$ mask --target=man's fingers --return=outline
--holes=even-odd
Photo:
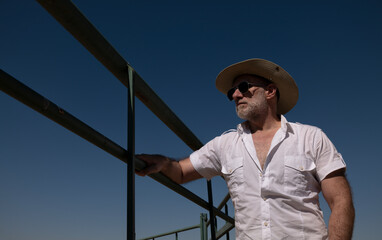
[[[140,154],[135,156],[137,157],[137,158],[143,161],[148,165],[140,171],[136,171],[136,175],[137,174],[140,176],[145,176],[154,173],[160,172],[163,166],[165,158],[163,156],[159,155],[154,155]]]
[[[159,155],[153,155],[143,154],[139,154],[134,156],[138,157],[137,158],[147,163],[148,164],[154,163],[158,162],[161,156]]]
[[[136,175],[137,174],[140,176],[144,176],[154,173],[159,172],[159,170],[157,166],[158,165],[150,165],[145,168],[139,171],[136,171]]]
[[[150,160],[149,156],[145,154],[140,154],[135,156],[137,157],[137,158],[145,162],[149,162]]]

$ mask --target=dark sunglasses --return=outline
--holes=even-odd
[[[234,100],[233,99],[233,95],[236,90],[236,89],[240,89],[238,90],[243,94],[247,92],[249,88],[254,86],[256,86],[247,82],[242,82],[238,84],[239,85],[235,87],[230,89],[227,93],[227,96],[230,101]]]

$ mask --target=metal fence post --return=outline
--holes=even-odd
[[[201,240],[208,240],[207,223],[207,215],[202,213],[200,216],[200,228],[201,236]]]
[[[216,234],[215,227],[216,229],[215,219],[215,215],[213,209],[213,200],[212,189],[212,185],[211,180],[207,180],[208,198],[209,208],[210,220],[211,238],[212,240],[216,240]]]
[[[229,205],[225,204],[225,214],[229,215],[228,214],[228,206]],[[226,236],[226,240],[230,240],[229,232],[227,232]]]
[[[135,104],[134,97],[135,99],[133,70],[131,66],[127,65],[128,81],[129,82],[128,87],[128,155],[127,178],[127,240],[136,240],[135,227],[135,167],[134,163],[135,149]]]

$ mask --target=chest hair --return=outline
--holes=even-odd
[[[269,132],[256,132],[252,134],[252,137],[253,141],[256,151],[257,157],[260,163],[262,169],[264,169],[264,165],[270,148],[272,140],[276,132],[277,131],[271,131]]]

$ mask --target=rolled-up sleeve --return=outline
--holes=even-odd
[[[325,133],[320,130],[316,134],[315,140],[316,152],[316,156],[317,174],[320,181],[321,181],[331,173],[337,170],[342,169],[346,169],[346,165],[341,154],[337,150],[334,145],[326,135]]]

